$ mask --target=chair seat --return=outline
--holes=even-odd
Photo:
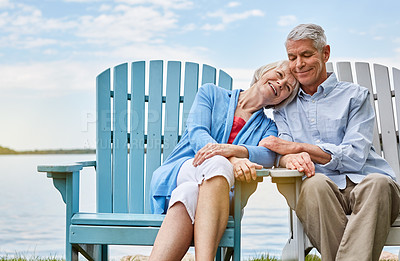
[[[70,243],[75,244],[103,244],[126,245],[153,245],[154,241],[156,237],[165,215],[141,214],[113,213],[77,213],[71,218],[70,235]],[[234,223],[233,216],[230,216],[228,221],[227,228],[220,242],[220,246],[225,247],[233,247],[234,231],[233,233]]]
[[[77,213],[72,217],[71,222],[72,225],[79,225],[102,226],[124,226],[147,227],[160,227],[165,215],[145,214],[118,213]],[[234,220],[232,216],[229,216],[227,228],[234,228]]]

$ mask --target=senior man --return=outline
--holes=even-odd
[[[285,43],[291,71],[301,84],[297,98],[284,108],[273,112],[280,136],[263,139],[260,144],[282,155],[278,161],[280,166],[305,172],[306,176],[302,184],[298,202],[295,211],[312,243],[320,253],[323,261],[338,260],[378,260],[388,234],[391,225],[399,214],[400,194],[400,187],[395,181],[395,174],[387,162],[375,152],[372,143],[374,119],[374,110],[369,101],[369,93],[367,89],[356,84],[338,81],[334,73],[327,73],[326,64],[330,55],[330,47],[327,43],[324,31],[320,26],[313,24],[301,24],[294,28],[289,34]]]

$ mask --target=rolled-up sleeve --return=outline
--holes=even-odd
[[[265,167],[270,167],[274,166],[276,155],[276,153],[262,146],[249,145],[243,144],[238,144],[245,147],[248,151],[249,156],[249,160]],[[263,134],[262,139],[272,135],[272,136],[276,136],[278,135],[278,131],[275,123],[271,120],[269,125],[266,129]]]

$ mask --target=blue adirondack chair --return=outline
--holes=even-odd
[[[148,190],[153,172],[170,153],[180,138],[180,134],[185,127],[185,122],[199,85],[199,64],[188,62],[184,64],[184,78],[181,74],[182,68],[181,62],[171,61],[167,63],[166,79],[164,84],[164,61],[149,61],[148,80],[146,82],[146,62],[133,62],[130,66],[126,63],[117,66],[112,70],[108,69],[97,76],[96,83],[97,92],[96,99],[97,120],[96,135],[97,144],[96,161],[75,163],[70,165],[57,166],[53,165],[38,166],[38,172],[47,172],[47,177],[52,178],[55,187],[59,190],[66,205],[66,260],[78,260],[78,252],[89,260],[108,260],[108,245],[152,245],[165,216],[150,214]],[[233,250],[233,260],[240,260],[241,204],[241,185],[238,181],[235,186],[235,216],[230,218],[217,255],[217,261],[224,257],[227,248]],[[85,167],[94,167],[96,171],[96,213],[80,213],[79,208],[79,180],[80,170]],[[216,83],[217,69],[203,64],[201,84]],[[227,89],[232,89],[232,78],[220,69],[218,75],[218,85]],[[181,86],[181,78],[185,79]]]

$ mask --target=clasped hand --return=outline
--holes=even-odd
[[[283,155],[280,160],[279,165],[286,168],[294,170],[298,170],[300,172],[304,172],[307,177],[311,177],[311,176],[315,175],[315,166],[311,158],[309,153],[305,152],[297,152],[299,151],[298,147],[299,143],[284,140],[274,136],[270,136],[263,139],[259,142],[259,146],[263,146],[279,154]]]
[[[230,144],[209,143],[198,151],[195,156],[192,164],[196,167],[202,164],[206,160],[214,156],[218,155],[223,156],[229,160],[233,166],[234,175],[237,180],[249,182],[257,179],[256,169],[261,169],[263,166],[252,162],[247,158],[237,157],[238,151],[239,146]]]

